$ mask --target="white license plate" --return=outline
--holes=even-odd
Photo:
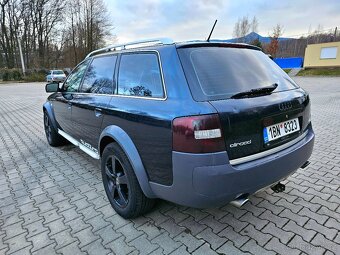
[[[289,120],[266,127],[265,126],[263,130],[264,142],[266,143],[280,138],[295,132],[299,131],[300,129],[298,118],[297,118]]]

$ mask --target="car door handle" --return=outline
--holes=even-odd
[[[102,109],[98,108],[95,108],[94,113],[95,111],[95,116],[98,117],[100,117],[102,114]]]

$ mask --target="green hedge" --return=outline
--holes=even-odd
[[[37,81],[41,82],[46,81],[46,75],[41,73],[35,72],[37,73],[33,73],[26,75],[27,76],[23,79],[26,81],[31,82],[39,82]]]
[[[22,75],[19,69],[0,69],[0,79],[2,79],[4,81],[9,81],[13,80],[18,81],[22,80]]]
[[[26,76],[23,76],[20,69],[0,69],[0,80],[7,81],[26,81],[30,82],[45,81],[48,70],[42,69],[31,69],[26,71]]]

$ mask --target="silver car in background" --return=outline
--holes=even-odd
[[[50,70],[47,76],[46,77],[46,81],[49,82],[63,82],[66,78],[66,76],[63,70]]]

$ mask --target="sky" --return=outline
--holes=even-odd
[[[227,39],[232,38],[233,30],[235,24],[240,17],[247,16],[251,19],[254,15],[257,17],[259,23],[258,28],[258,33],[263,36],[268,36],[272,29],[277,24],[282,24],[285,37],[300,35],[317,29],[320,24],[324,30],[337,27],[340,31],[340,0],[266,0],[197,0],[193,1],[179,0],[104,0],[115,28],[113,32],[117,37],[119,43],[151,38],[167,37],[171,38],[175,41],[180,41],[202,39],[206,39],[215,20],[218,19],[212,38],[219,39]]]

